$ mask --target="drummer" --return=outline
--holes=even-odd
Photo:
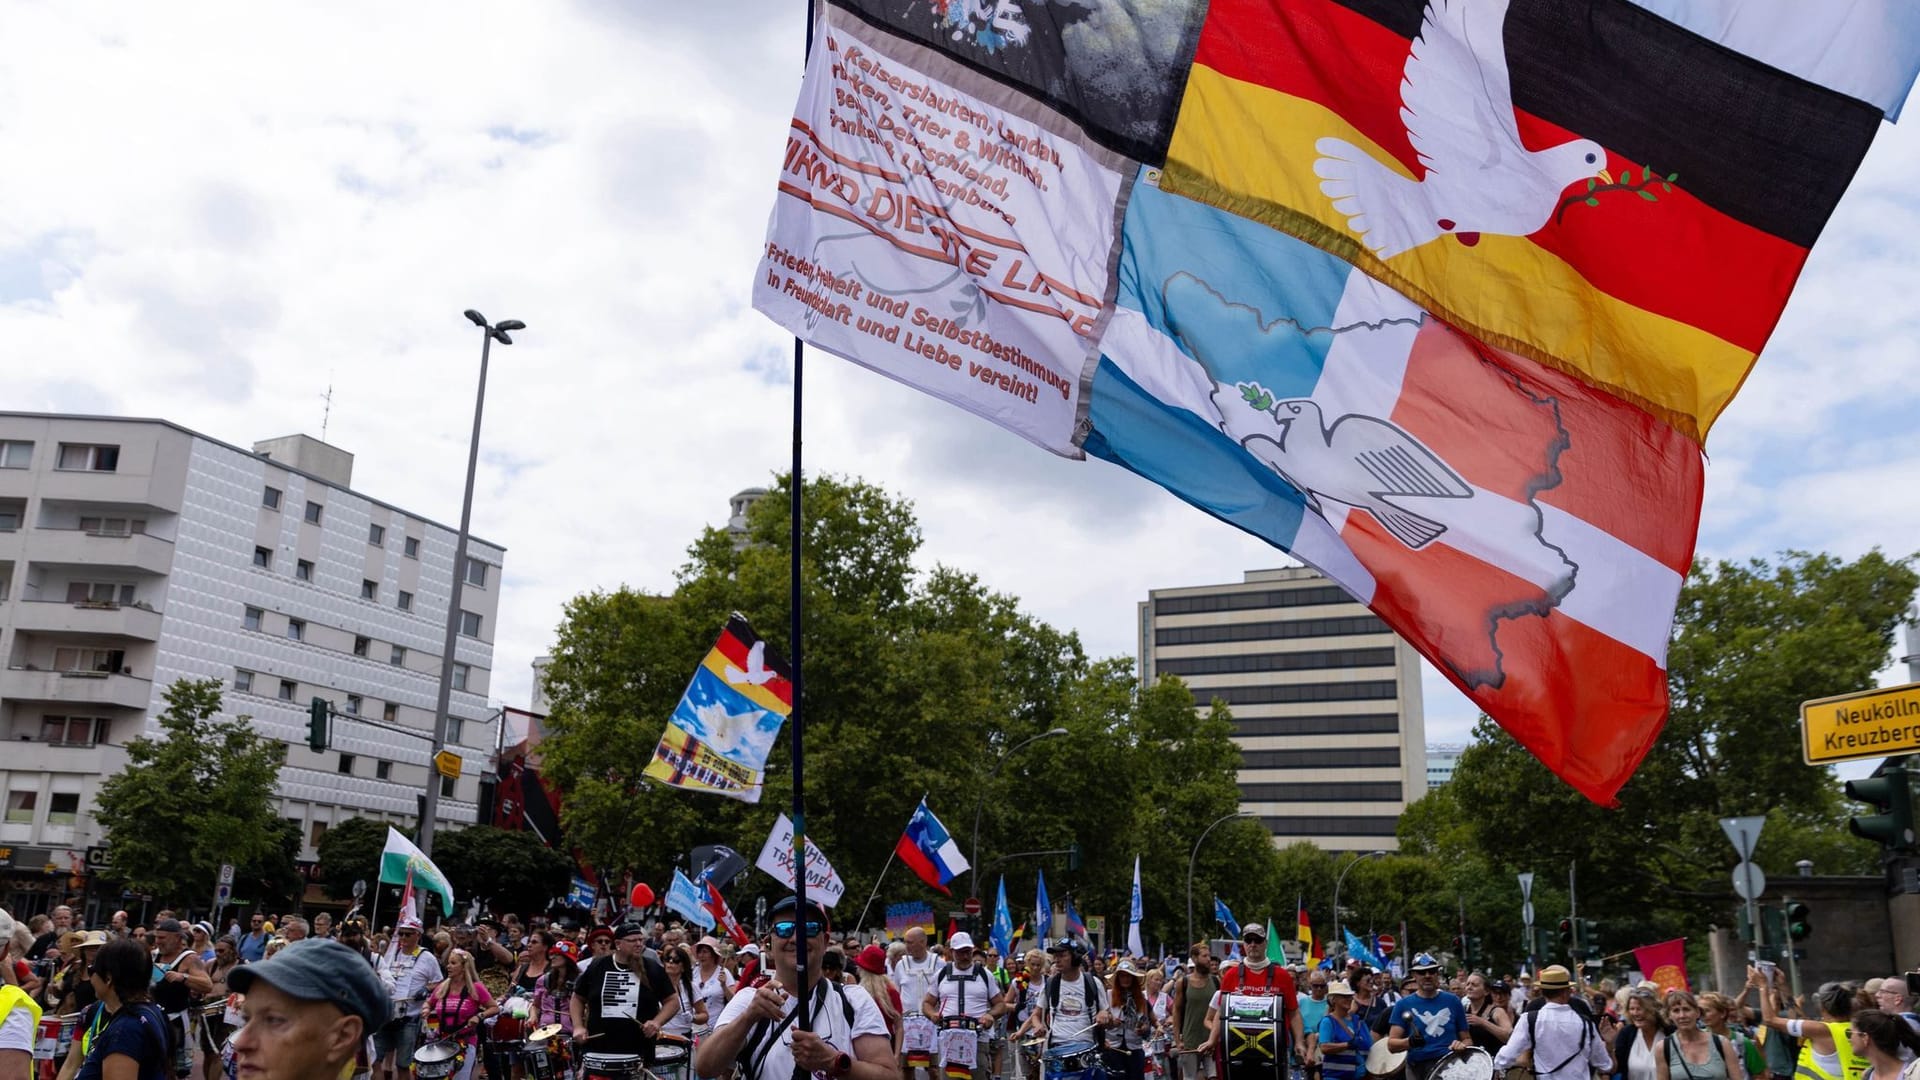
[[[1473,1048],[1473,1043],[1466,1033],[1465,1007],[1458,997],[1440,988],[1440,965],[1429,953],[1420,953],[1414,959],[1411,969],[1417,991],[1394,1002],[1388,1041],[1391,1052],[1407,1051],[1409,1080],[1426,1080],[1451,1052]]]
[[[239,1072],[256,1080],[337,1080],[350,1068],[367,1035],[388,1021],[390,1005],[387,991],[368,964],[350,949],[328,939],[309,939],[289,946],[264,962],[236,967],[226,976],[229,990],[247,995],[242,1009],[246,1022],[232,1038]]]
[[[977,962],[975,945],[970,935],[964,931],[952,934],[947,943],[952,959],[936,970],[922,1002],[922,1014],[944,1027],[956,1021],[971,1022],[978,1030],[977,1057],[972,1071],[975,1080],[987,1080],[989,1060],[987,1041],[993,1020],[1007,1011],[997,979],[985,965]]]

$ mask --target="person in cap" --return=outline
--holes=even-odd
[[[951,959],[936,970],[920,1003],[921,1014],[943,1028],[966,1027],[976,1030],[978,1036],[973,1074],[976,1080],[984,1080],[988,1073],[992,1021],[1005,1011],[1004,1000],[999,984],[985,964],[977,962],[975,943],[967,932],[959,932],[950,936],[947,943]],[[954,1075],[950,1065],[947,1075]]]
[[[414,1055],[421,1029],[423,1005],[433,986],[443,980],[443,974],[435,955],[421,944],[422,927],[418,918],[407,913],[397,922],[393,940],[375,962],[375,973],[386,991],[390,1004],[390,1015],[386,1024],[375,1031],[376,1075],[390,1080],[400,1074],[411,1075]]]
[[[1046,980],[1028,1023],[1028,1030],[1045,1033],[1047,1049],[1074,1047],[1092,1048],[1099,1040],[1101,1029],[1115,1022],[1098,978],[1084,967],[1088,953],[1085,943],[1075,937],[1062,937],[1050,946],[1055,972]]]
[[[1365,1022],[1354,1013],[1355,988],[1347,979],[1328,981],[1326,995],[1327,1009],[1317,1026],[1314,1035],[1323,1080],[1359,1080],[1364,1071],[1365,1058],[1372,1045],[1372,1034]]]
[[[627,1075],[641,1064],[653,1065],[657,1035],[677,1010],[680,1002],[661,963],[645,954],[646,925],[640,918],[624,918],[614,929],[614,948],[610,955],[592,964],[575,982],[569,1004],[576,1048],[582,1052],[582,1066],[587,1077]]]
[[[1494,1059],[1495,1076],[1514,1066],[1526,1054],[1531,1053],[1532,1071],[1539,1080],[1585,1080],[1594,1071],[1612,1071],[1611,1052],[1589,1018],[1571,1007],[1572,981],[1569,969],[1558,964],[1542,968],[1535,983],[1541,994],[1541,1006],[1528,1012],[1515,1024],[1511,1035]]]
[[[1220,1030],[1219,1009],[1225,995],[1270,996],[1277,999],[1295,1059],[1302,1063],[1308,1059],[1304,1025],[1299,1009],[1297,987],[1293,975],[1268,957],[1266,927],[1257,921],[1242,925],[1242,958],[1226,965],[1222,972],[1220,989],[1211,1002],[1207,1014],[1207,1025],[1212,1035],[1209,1042],[1218,1044]]]
[[[722,1076],[736,1063],[742,1068],[742,1080],[789,1080],[799,1070],[830,1080],[898,1080],[899,1069],[880,1007],[864,988],[823,979],[820,967],[830,923],[826,909],[810,901],[802,910],[790,895],[774,905],[770,949],[774,978],[758,986],[736,993],[694,1054],[695,1073],[701,1076]],[[810,1030],[800,1030],[795,1022],[800,994],[808,995]],[[798,962],[802,940],[807,951],[805,968]]]
[[[388,1022],[391,1006],[389,992],[363,958],[350,948],[329,939],[311,938],[292,943],[262,963],[238,967],[228,975],[229,988],[246,996],[241,1010],[245,1021],[232,1040],[240,1080],[336,1080],[352,1066],[366,1038]]]
[[[212,983],[198,954],[189,948],[183,926],[176,918],[164,918],[155,923],[152,935],[154,946],[151,956],[155,974],[151,994],[153,1002],[162,1010],[170,1024],[178,1028],[173,1075],[183,1077],[189,1075],[192,1069],[191,1006],[194,998],[202,998],[212,990]]]
[[[903,1003],[898,988],[887,974],[887,953],[879,944],[868,944],[856,954],[853,961],[857,984],[867,991],[879,1008],[888,1029],[890,1042],[897,1056],[903,1031]]]
[[[612,953],[614,937],[612,928],[607,926],[597,926],[587,936],[588,956],[582,966],[588,966]]]
[[[235,999],[229,1000],[231,992],[226,980],[239,963],[235,938],[223,937],[213,943],[214,958],[207,966],[207,972],[213,987],[207,996],[208,1003],[225,1003],[218,1012],[202,1012],[198,1026],[198,1042],[201,1053],[201,1072],[203,1080],[220,1080],[224,1075],[222,1052],[227,1037],[238,1025],[241,1017]]]
[[[1440,966],[1433,956],[1424,952],[1415,956],[1410,969],[1416,990],[1394,1003],[1388,1043],[1391,1052],[1408,1052],[1407,1070],[1410,1080],[1425,1080],[1453,1051],[1471,1048],[1473,1044],[1467,1036],[1465,1006],[1457,996],[1440,988]]]

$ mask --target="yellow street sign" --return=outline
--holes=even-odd
[[[434,756],[434,763],[436,771],[443,776],[456,779],[460,776],[463,762],[460,756],[452,751],[443,749]]]
[[[1823,764],[1920,752],[1920,682],[1807,701],[1801,707],[1804,760],[1809,764]]]

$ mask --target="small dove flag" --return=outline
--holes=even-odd
[[[695,673],[643,775],[666,786],[717,794],[751,803],[759,801],[767,756],[792,706],[792,688],[787,664],[756,634],[743,616],[735,613]]]

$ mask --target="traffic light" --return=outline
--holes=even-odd
[[[1798,901],[1788,901],[1784,906],[1787,934],[1794,942],[1803,941],[1811,935],[1811,928],[1808,905]]]
[[[1574,919],[1564,917],[1559,923],[1559,936],[1562,946],[1569,950],[1576,948]]]
[[[1578,935],[1581,948],[1590,956],[1596,956],[1602,951],[1598,941],[1599,931],[1599,925],[1595,919],[1579,919]]]
[[[308,741],[310,749],[316,752],[325,752],[328,747],[328,724],[330,716],[329,703],[323,698],[315,697],[310,702],[309,736]]]
[[[1465,937],[1466,956],[1470,963],[1484,958],[1483,944],[1480,935],[1470,934]]]
[[[1879,813],[1850,816],[1849,829],[1855,835],[1877,842],[1887,849],[1897,851],[1912,848],[1915,838],[1914,821],[1907,769],[1903,763],[1884,767],[1877,776],[1845,782],[1845,794],[1851,799],[1871,804]]]
[[[1082,864],[1082,854],[1080,846],[1076,841],[1069,845],[1067,856],[1067,870],[1072,871],[1078,871]]]

